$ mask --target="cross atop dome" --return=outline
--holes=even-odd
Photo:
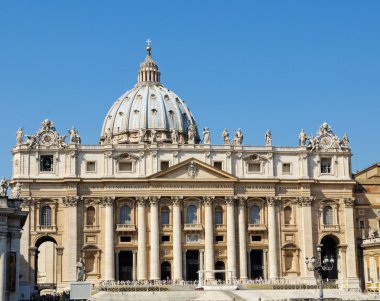
[[[160,74],[159,69],[157,63],[153,61],[151,54],[151,40],[148,38],[146,42],[147,44],[146,48],[147,52],[147,54],[144,62],[140,64],[140,67],[138,75],[138,84],[145,83],[159,83],[160,81]]]

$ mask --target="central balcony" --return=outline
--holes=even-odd
[[[202,224],[184,224],[184,231],[202,231],[203,229],[203,228]]]
[[[248,231],[252,232],[257,231],[266,231],[267,229],[266,225],[264,224],[248,224]]]
[[[119,232],[131,232],[136,231],[136,227],[135,224],[117,224],[116,231]]]

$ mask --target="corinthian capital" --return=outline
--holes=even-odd
[[[236,196],[227,196],[225,197],[226,203],[227,206],[232,206],[234,205],[237,198]]]
[[[212,196],[204,196],[203,199],[203,204],[206,206],[211,206],[214,199],[214,197]]]
[[[345,207],[348,208],[353,208],[355,204],[355,200],[352,198],[345,198],[344,201]]]
[[[145,206],[146,202],[150,199],[147,197],[136,197],[137,205],[140,206]]]
[[[80,200],[80,197],[76,196],[66,196],[63,200],[64,205],[68,207],[74,207],[78,205],[78,201]]]
[[[299,205],[304,207],[309,206],[311,206],[313,201],[315,201],[315,197],[313,196],[309,196],[311,197],[301,197],[297,198],[297,201]]]
[[[100,202],[103,207],[113,206],[114,200],[115,202],[115,197],[103,197]]]
[[[150,197],[149,198],[149,202],[151,206],[157,206],[158,204],[158,202],[160,198],[159,196],[152,196]]]
[[[267,205],[270,206],[275,206],[277,202],[278,202],[282,199],[279,197],[267,197],[266,200]]]
[[[180,206],[182,202],[183,197],[181,196],[174,196],[170,199],[172,199],[173,206]]]

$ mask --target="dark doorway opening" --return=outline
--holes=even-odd
[[[334,237],[329,235],[330,236],[325,236],[321,241],[322,248],[321,254],[322,259],[321,257],[322,262],[326,255],[329,259],[333,257],[335,261],[333,267],[334,268],[330,271],[323,271],[322,276],[323,279],[338,279],[338,272],[337,268],[338,264],[338,260],[337,251],[338,251],[337,246],[339,242],[338,242],[337,238]]]
[[[168,262],[166,261],[161,263],[161,280],[170,280],[171,278],[171,264]]]
[[[119,280],[122,281],[132,281],[133,258],[133,256],[132,251],[120,251],[119,254]]]
[[[186,279],[190,281],[193,281],[198,280],[198,275],[197,273],[199,269],[199,251],[197,250],[187,250],[186,255],[186,267],[187,275]]]
[[[217,261],[215,264],[215,270],[225,270],[225,265],[223,261]],[[216,272],[215,274],[215,278],[216,280],[225,281],[225,272]]]
[[[250,255],[250,261],[251,265],[250,268],[251,273],[250,278],[253,279],[258,279],[263,278],[263,250],[261,249],[257,249],[259,250],[251,250]]]

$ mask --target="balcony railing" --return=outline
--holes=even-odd
[[[327,224],[323,224],[321,225],[320,226],[321,230],[324,231],[339,231],[339,225]]]
[[[203,228],[202,224],[184,224],[184,230],[187,231],[202,231],[203,229]]]
[[[267,228],[265,224],[248,224],[248,231],[263,231],[267,230]]]
[[[283,230],[295,230],[297,229],[297,225],[293,224],[282,224],[282,226],[281,226]]]
[[[169,224],[161,224],[161,229],[164,231],[172,231],[173,226]]]
[[[216,224],[215,227],[216,230],[218,230],[222,231],[227,229],[227,226],[223,224]]]
[[[136,231],[136,227],[135,224],[117,224],[116,231],[121,232],[131,232]]]
[[[84,231],[87,232],[95,232],[99,231],[99,226],[95,225],[84,225]]]
[[[39,232],[50,233],[55,232],[57,231],[57,227],[52,225],[41,225],[37,226],[37,228],[38,233]]]

